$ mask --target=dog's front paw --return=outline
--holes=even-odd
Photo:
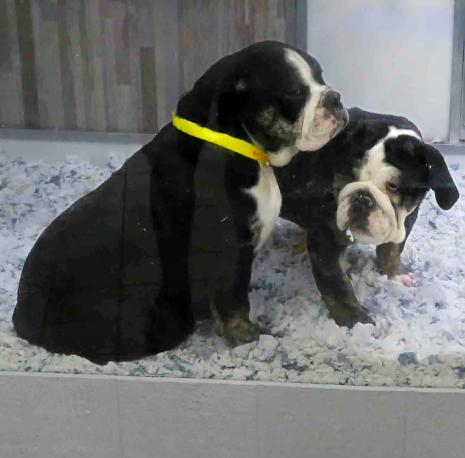
[[[393,281],[401,283],[405,286],[408,287],[413,287],[418,286],[419,282],[415,277],[413,273],[409,273],[407,274],[402,274],[393,276],[388,278]]]
[[[342,304],[344,305],[333,305],[329,310],[329,317],[333,319],[337,325],[342,327],[346,325],[349,329],[358,323],[376,325],[375,321],[371,318],[365,308],[357,304],[356,306],[354,305]]]
[[[377,271],[382,275],[387,275],[388,279],[402,284],[407,287],[414,287],[419,285],[419,279],[411,272],[408,269],[399,259],[396,263],[392,263],[387,267],[381,267],[378,265]]]
[[[223,334],[230,344],[237,346],[255,341],[259,339],[260,335],[267,334],[271,334],[271,332],[251,322],[246,313],[235,313],[227,319],[228,320],[224,323]]]

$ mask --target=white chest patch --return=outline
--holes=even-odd
[[[255,249],[258,250],[267,239],[274,227],[279,216],[282,200],[280,190],[272,168],[268,165],[260,165],[260,171],[258,183],[251,188],[244,191],[256,200],[257,209],[256,213],[251,225],[252,232],[254,233],[254,239]]]

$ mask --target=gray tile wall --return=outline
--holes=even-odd
[[[45,374],[14,374],[0,373],[0,457],[5,458],[31,457],[38,458],[66,457],[71,458],[149,458],[306,458],[463,458],[465,453],[465,393],[461,390],[409,389],[298,385],[277,383],[238,382],[105,376],[73,376]]]

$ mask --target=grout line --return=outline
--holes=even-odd
[[[405,405],[404,403],[405,409],[404,420],[403,433],[404,437],[403,452],[403,458],[407,458],[407,453],[406,455],[407,449],[407,425],[408,405],[408,396],[409,396],[408,392],[405,392]]]
[[[256,419],[257,449],[257,458],[262,458],[264,455],[262,448],[263,450],[263,444],[261,432],[260,421],[260,388],[258,385],[256,388],[255,386],[256,398]]]
[[[119,385],[119,381],[115,380],[116,389],[116,393],[117,413],[118,417],[117,422],[118,426],[119,448],[119,454],[120,458],[124,458],[125,457],[123,444],[122,434],[121,421],[120,398]]]

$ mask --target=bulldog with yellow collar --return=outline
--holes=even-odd
[[[263,330],[249,321],[248,292],[254,253],[268,237],[280,213],[281,196],[272,167],[284,167],[298,151],[316,151],[342,130],[348,121],[347,112],[341,103],[339,94],[325,84],[318,61],[303,52],[281,43],[269,41],[255,44],[223,59],[211,67],[179,101],[174,121],[163,128],[152,141],[131,157],[120,170],[98,188],[78,201],[51,223],[35,244],[24,265],[13,320],[17,335],[53,352],[78,354],[98,363],[138,358],[173,348],[193,332],[196,317],[213,316],[219,331],[234,345],[256,340]]]

